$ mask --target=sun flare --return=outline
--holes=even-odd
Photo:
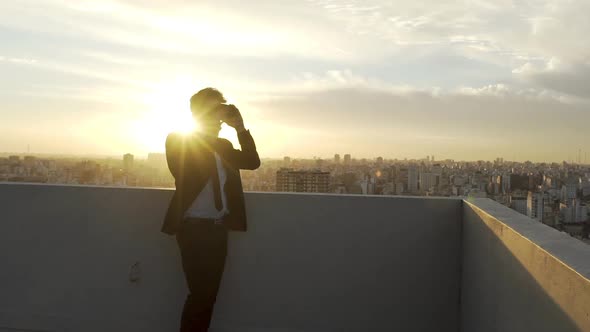
[[[142,104],[146,106],[146,110],[144,115],[134,121],[133,126],[134,135],[146,151],[162,151],[164,147],[164,143],[167,135],[172,132],[178,132],[187,134],[198,130],[198,126],[190,111],[189,99],[195,91],[195,86],[200,86],[189,80],[184,78],[179,78],[156,84],[147,94],[142,97]]]

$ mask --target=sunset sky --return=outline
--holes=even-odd
[[[166,133],[185,126],[190,119],[188,98],[200,88],[214,86],[239,107],[263,157],[329,157],[336,153],[350,153],[355,157],[416,158],[434,154],[438,159],[447,158],[472,160],[502,157],[509,160],[557,161],[575,159],[580,148],[590,156],[590,20],[590,0],[531,1],[379,1],[375,0],[343,1],[219,1],[166,1],[0,0],[0,152],[25,152],[29,144],[31,152],[118,155],[129,152],[141,157],[150,152],[163,152]],[[234,132],[225,127],[221,134],[237,143]]]

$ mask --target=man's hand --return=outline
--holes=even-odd
[[[246,130],[244,126],[243,119],[238,109],[235,105],[232,104],[228,105],[226,112],[228,118],[223,121],[226,123],[230,126],[236,129],[237,132],[241,132]]]

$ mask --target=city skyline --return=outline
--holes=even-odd
[[[321,193],[337,195],[430,196],[444,197],[489,198],[537,221],[566,232],[587,243],[590,229],[590,164],[517,162],[498,157],[493,161],[459,161],[444,159],[437,159],[435,155],[428,155],[420,159],[356,158],[350,154],[336,154],[331,158],[298,159],[287,156],[282,158],[264,159],[256,170],[244,170],[240,172],[243,190],[253,192],[282,192]],[[0,182],[41,183],[63,185],[104,186],[155,188],[176,188],[176,181],[169,169],[165,153],[150,153],[145,160],[129,153],[123,155],[104,158],[48,157],[34,156],[30,154],[14,155],[0,153]]]
[[[80,153],[76,154],[60,153],[41,153],[22,151],[0,151],[0,157],[7,157],[11,155],[26,156],[33,156],[49,158],[60,158],[99,159],[104,158],[119,159],[124,155],[129,153],[139,160],[143,160],[147,159],[149,154],[160,154],[165,155],[165,151],[151,151],[144,154],[137,154],[130,152],[126,152],[122,154],[88,154]],[[436,158],[434,162],[451,160],[455,162],[475,162],[480,161],[489,162],[493,162],[500,158],[505,162],[512,162],[519,163],[530,162],[538,164],[543,163],[566,163],[576,165],[590,165],[587,153],[579,150],[580,153],[568,159],[560,160],[541,160],[519,159],[506,158],[499,156],[489,159],[459,159],[442,156]],[[369,154],[367,155],[351,155],[351,160],[376,160],[380,158],[391,161],[423,161],[432,156],[438,156],[433,154],[428,154],[414,157],[404,156],[397,156],[375,155]],[[299,155],[269,156],[259,156],[263,160],[282,160],[285,158],[289,158],[293,160],[333,160],[335,154],[340,154],[340,163],[343,163],[342,159],[346,153],[336,153],[323,156],[315,155],[303,156]]]
[[[0,33],[5,41],[0,48],[0,116],[0,151],[24,151],[29,144],[31,153],[111,155],[163,153],[165,136],[171,131],[186,128],[191,119],[187,101],[194,92],[209,85],[218,88],[241,109],[263,157],[307,157],[349,153],[360,158],[419,158],[428,153],[454,160],[492,160],[501,155],[508,160],[543,162],[575,161],[588,138],[590,95],[590,45],[584,35],[590,28],[585,12],[590,11],[590,3],[584,1],[550,2],[479,1],[467,4],[435,1],[418,4],[375,0],[342,2],[324,0],[300,2],[257,1],[247,4],[235,1],[189,3],[181,0],[143,6],[131,1],[99,1],[26,0],[0,3]],[[225,125],[221,134],[238,146],[235,133]]]

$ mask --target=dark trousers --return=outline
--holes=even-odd
[[[209,327],[217,294],[224,268],[227,251],[227,241],[228,233],[226,228],[222,225],[217,225],[212,222],[188,222],[183,225],[181,229],[175,236],[180,249],[183,269],[188,286],[190,292],[185,301],[181,319],[181,332],[206,332]]]

